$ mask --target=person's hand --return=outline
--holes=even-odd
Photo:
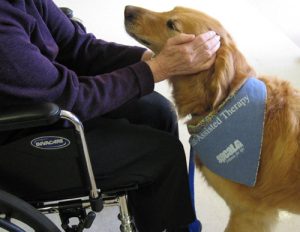
[[[157,82],[170,78],[174,76],[185,75],[193,74],[207,69],[211,67],[215,60],[216,52],[220,46],[220,38],[213,30],[208,32],[204,33],[197,36],[190,34],[180,34],[176,36],[169,39],[160,53],[150,60],[146,60],[146,63],[149,65],[154,77],[154,81]]]

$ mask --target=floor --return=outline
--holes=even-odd
[[[162,1],[155,0],[147,1],[130,0],[124,1],[112,0],[106,1],[82,0],[53,0],[60,6],[67,6],[73,9],[75,16],[81,18],[89,31],[94,33],[98,37],[110,41],[132,45],[139,45],[128,36],[127,36],[123,28],[123,11],[125,5],[135,5],[159,11],[169,10],[175,6],[180,5],[202,10],[221,21],[234,38],[241,50],[258,73],[264,73],[279,76],[289,80],[296,86],[300,87],[300,31],[299,27],[300,17],[298,14],[300,7],[299,1],[291,0],[226,0],[204,0],[198,1],[188,0],[182,1],[178,0]],[[196,179],[196,184],[197,188],[196,199],[197,214],[203,225],[203,232],[219,232],[224,231],[229,215],[229,211],[223,200],[209,187],[198,172]],[[99,214],[97,221],[90,231],[94,232],[114,232],[118,231],[118,223],[116,219],[117,212],[117,208],[108,208]],[[274,232],[295,232],[300,231],[300,216],[292,215],[285,212],[281,212],[278,226],[274,229]],[[180,136],[188,155],[189,146],[187,142],[189,137],[184,124],[184,120],[180,122],[181,135]],[[156,90],[170,98],[170,90],[168,85],[164,81],[156,86]]]

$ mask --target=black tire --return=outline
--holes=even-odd
[[[24,231],[17,225],[13,223],[10,219],[15,219],[34,229],[34,231],[39,232],[62,232],[58,228],[53,222],[40,212],[32,206],[26,202],[15,196],[4,191],[0,190],[0,215],[4,215],[6,217],[0,217],[0,228],[6,229],[8,231],[12,231],[19,232]]]

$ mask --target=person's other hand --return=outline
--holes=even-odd
[[[207,69],[211,67],[215,60],[216,52],[220,46],[220,38],[213,30],[208,32],[204,33],[197,36],[189,34],[180,34],[176,36],[169,39],[160,53],[155,56],[155,58],[146,61],[152,71],[155,83],[169,78],[174,76],[185,75],[193,74]]]

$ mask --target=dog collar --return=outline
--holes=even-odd
[[[249,77],[241,87],[228,97],[222,105],[214,112],[205,117],[195,126],[189,125],[188,129],[191,135],[189,142],[191,143],[192,149],[199,157],[202,163],[213,172],[223,177],[233,181],[239,183],[249,186],[255,186],[259,164],[263,134],[264,120],[267,91],[264,83],[258,79]]]

